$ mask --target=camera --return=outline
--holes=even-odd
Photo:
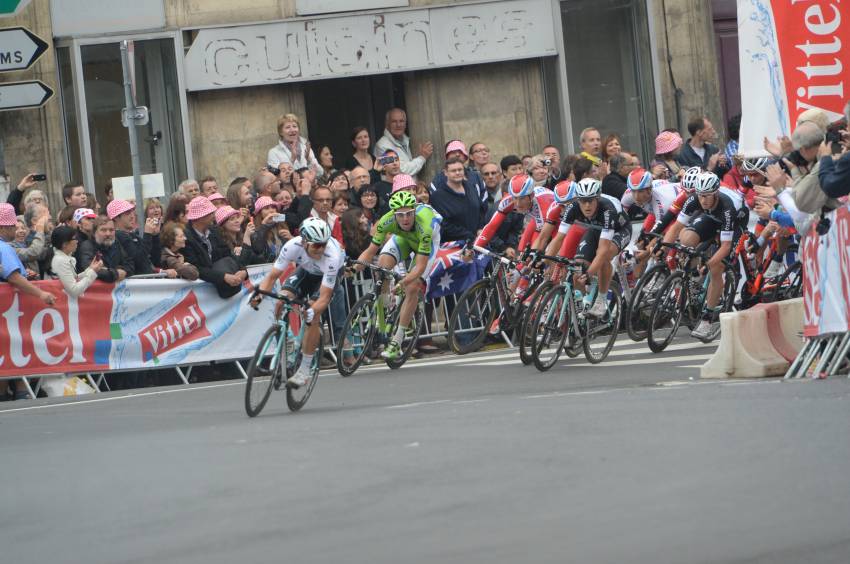
[[[276,176],[279,176],[281,172],[280,168],[275,167],[271,165],[267,165],[266,168],[269,172]]]
[[[46,174],[42,173],[32,174],[32,180],[35,181],[42,181],[40,182],[46,181],[47,177]]]
[[[847,129],[847,124],[845,120],[841,119],[830,124],[827,129],[825,137],[826,143],[833,145],[839,144],[842,140],[841,130]]]
[[[286,218],[285,214],[281,214],[279,213],[272,216],[272,221],[275,223],[281,223],[286,222]]]
[[[547,167],[551,166],[552,164],[552,160],[547,158],[548,159],[543,159],[542,164]]]
[[[379,159],[379,163],[383,166],[394,163],[396,159],[396,157],[392,155],[389,155],[382,157]]]

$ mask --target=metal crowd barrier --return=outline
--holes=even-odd
[[[809,376],[813,378],[827,378],[837,375],[843,370],[850,378],[850,332],[809,339],[785,374],[785,379],[795,379]]]
[[[227,361],[160,367],[150,367],[127,370],[115,370],[100,372],[91,372],[0,377],[4,380],[20,380],[32,397],[36,397],[40,390],[44,378],[67,376],[80,376],[97,392],[104,390],[111,391],[108,378],[113,375],[144,372],[156,370],[175,370],[183,385],[189,385],[193,368],[204,366],[227,366],[232,365],[243,379],[247,379],[247,363],[251,358],[241,358]],[[420,340],[448,335],[448,323],[451,313],[451,309],[456,301],[457,295],[449,295],[426,302],[426,308],[432,313],[425,318],[430,319],[427,326],[420,335]],[[351,306],[362,297],[373,290],[374,282],[370,276],[361,272],[343,280],[343,293],[345,316],[347,317]],[[326,355],[336,363],[336,333],[333,328],[334,324],[333,310],[329,306],[323,325]],[[463,327],[464,331],[480,330],[482,326],[476,327]],[[344,324],[344,318],[339,324]]]

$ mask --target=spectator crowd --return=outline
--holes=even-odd
[[[356,127],[351,135],[351,155],[335,156],[327,145],[310,143],[302,134],[300,117],[287,113],[277,120],[278,141],[255,172],[234,178],[225,185],[213,176],[184,180],[167,200],[129,201],[112,198],[111,186],[105,187],[103,202],[79,182],[64,185],[60,202],[50,202],[32,174],[25,176],[0,207],[0,280],[51,304],[56,298],[30,281],[57,278],[69,295],[81,296],[96,280],[111,283],[142,275],[210,281],[224,299],[239,292],[250,265],[273,262],[285,242],[296,236],[305,217],[321,217],[349,256],[356,257],[369,245],[371,227],[387,212],[390,194],[404,189],[442,215],[442,243],[473,239],[494,214],[512,176],[526,172],[537,186],[554,187],[558,182],[592,177],[601,181],[603,193],[620,200],[626,191],[629,172],[643,166],[656,178],[677,182],[689,167],[697,166],[721,176],[724,184],[746,194],[748,204],[755,209],[795,208],[794,218],[801,233],[811,221],[822,221],[823,213],[841,205],[850,190],[850,161],[846,123],[831,124],[824,113],[813,109],[803,113],[790,137],[765,141],[765,149],[773,158],[760,175],[744,170],[737,149],[739,116],[728,123],[729,138],[722,149],[714,126],[705,116],[697,116],[687,124],[687,141],[675,128],[662,131],[656,136],[653,159],[644,165],[639,155],[623,145],[621,136],[589,127],[580,132],[578,153],[567,155],[551,144],[529,154],[495,157],[485,141],[452,139],[442,144],[436,176],[422,179],[426,163],[435,158],[435,143],[427,142],[412,148],[405,111],[397,107],[386,112],[384,135],[373,143],[366,127]],[[497,252],[515,253],[527,216],[512,212],[489,245]],[[344,322],[346,304],[339,298],[331,308],[335,324]],[[144,223],[138,226],[136,206],[144,206]],[[5,397],[4,383],[0,382],[0,399]]]

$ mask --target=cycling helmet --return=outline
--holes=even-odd
[[[325,243],[331,238],[331,230],[327,222],[317,217],[309,217],[303,221],[300,230],[300,234],[303,240],[310,243]]]
[[[648,189],[652,187],[652,176],[649,172],[642,168],[636,168],[628,175],[627,182],[628,188],[633,191]]]
[[[554,201],[559,204],[564,204],[575,198],[577,183],[566,180],[558,183],[554,189]]]
[[[720,187],[720,181],[716,174],[709,172],[703,172],[698,176],[694,186],[697,194],[709,194],[716,193]]]
[[[402,208],[415,208],[417,203],[414,195],[407,191],[399,191],[391,195],[389,202],[389,206],[392,211],[395,211]]]
[[[681,181],[681,185],[684,190],[688,193],[692,193],[695,189],[696,183],[698,176],[702,173],[702,169],[698,166],[694,166],[687,169]]]
[[[601,193],[601,182],[593,178],[584,178],[577,184],[575,194],[579,198],[590,198],[599,197]]]
[[[742,169],[744,173],[757,173],[764,174],[764,171],[769,163],[769,159],[762,157],[758,158],[746,159],[742,162]]]
[[[514,176],[510,179],[508,187],[509,194],[514,198],[518,198],[531,195],[534,189],[534,183],[531,177],[525,174],[521,174]]]

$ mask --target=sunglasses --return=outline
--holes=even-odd
[[[317,249],[324,248],[326,247],[328,243],[327,242],[321,243],[317,243],[312,242],[308,243],[312,248]]]
[[[588,204],[598,200],[598,198],[594,197],[590,197],[588,198],[578,198],[580,204]]]
[[[413,211],[415,210],[408,210],[410,211],[400,212],[398,211],[394,213],[395,217],[398,219],[404,219],[412,217],[415,212]]]

